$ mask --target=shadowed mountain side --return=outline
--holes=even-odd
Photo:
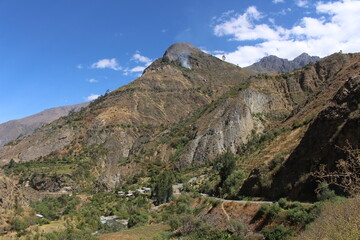
[[[360,94],[359,90],[360,82],[360,54],[354,54],[344,55],[340,54],[334,54],[313,65],[314,69],[317,73],[317,79],[329,79],[322,83],[319,91],[315,95],[311,95],[305,103],[294,110],[293,115],[284,123],[291,126],[299,127],[303,134],[300,139],[298,144],[288,153],[288,157],[281,164],[276,171],[269,169],[269,163],[264,167],[256,168],[245,182],[241,189],[240,194],[265,197],[271,199],[278,199],[282,197],[304,201],[315,201],[316,199],[314,192],[317,187],[315,180],[310,173],[317,171],[320,164],[325,164],[329,170],[334,170],[337,161],[341,159],[346,159],[347,154],[343,149],[349,145],[355,149],[358,149],[360,145],[360,127],[359,98]],[[313,119],[308,127],[300,125],[301,121],[307,122],[307,119]],[[264,181],[266,177],[270,180],[266,185]],[[281,151],[289,151],[285,147]],[[335,189],[340,193],[340,189]]]

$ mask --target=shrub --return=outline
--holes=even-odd
[[[292,129],[296,129],[302,126],[302,123],[294,122],[292,125]]]
[[[221,193],[224,197],[233,199],[237,197],[239,190],[245,178],[245,175],[243,171],[239,170],[240,171],[235,171],[227,177],[223,184],[222,189],[222,193]]]
[[[285,159],[285,155],[284,153],[280,153],[276,155],[275,156],[272,160],[269,165],[269,170],[271,171],[279,167],[280,167],[280,166]]]
[[[265,215],[270,220],[274,220],[278,215],[281,209],[278,203],[276,203],[271,205],[267,204],[262,204],[257,213],[258,218],[259,217],[263,217]]]
[[[280,198],[278,201],[279,206],[284,209],[287,209],[289,205],[289,202],[284,198]]]
[[[300,224],[300,225],[304,226],[309,223],[315,219],[315,216],[305,210],[299,209],[300,208],[296,208],[288,211],[286,218],[287,221],[294,225]]]
[[[322,203],[322,207],[320,215],[316,218],[314,222],[309,225],[300,235],[297,239],[327,239],[342,240],[359,239],[360,233],[360,223],[359,219],[360,205],[360,196],[353,198],[347,199],[341,202],[328,202]]]
[[[137,212],[137,213],[131,215],[129,219],[128,226],[130,228],[134,226],[137,226],[142,225],[146,223],[147,223],[148,219],[148,215],[145,214],[141,212]]]
[[[319,185],[318,189],[317,198],[320,201],[331,200],[337,197],[334,191],[329,189],[328,184],[325,182],[321,182]]]
[[[212,198],[210,199],[210,203],[212,206],[214,208],[220,204],[220,201],[216,199]]]
[[[247,231],[248,230],[246,225],[238,221],[236,221],[232,219],[231,219],[229,223],[229,230],[233,233],[240,235],[245,235]]]
[[[273,220],[278,217],[279,213],[281,209],[278,203],[275,203],[270,206],[272,207],[270,207],[268,212],[267,215],[271,221],[272,220]]]
[[[272,229],[268,229],[266,227],[262,232],[266,240],[283,240],[287,239],[287,237],[291,234],[291,230],[288,229],[282,225],[279,225]]]
[[[54,198],[44,198],[42,201],[32,202],[31,205],[35,210],[36,211],[41,214],[46,218],[50,220],[55,220],[60,218],[60,216],[74,212],[76,207],[79,203],[79,199],[77,197],[65,195],[62,195],[62,196]]]
[[[28,226],[29,228],[29,226],[24,219],[20,218],[15,218],[11,220],[10,223],[12,230],[19,231],[24,231]]]
[[[170,227],[171,231],[174,231],[179,228],[182,224],[182,222],[180,220],[179,216],[175,215],[173,215],[169,216],[169,217],[168,221],[167,221]]]
[[[257,213],[258,216],[261,217],[265,215],[267,215],[268,211],[269,213],[270,205],[268,204],[262,204]]]

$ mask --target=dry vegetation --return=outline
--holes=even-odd
[[[149,239],[153,239],[157,237],[160,237],[162,232],[163,232],[170,229],[170,227],[166,225],[158,224],[154,225],[151,225],[139,227],[131,229],[124,230],[114,233],[104,234],[100,236],[99,237],[100,240],[138,240],[142,239],[144,240]]]
[[[300,240],[311,239],[351,240],[358,240],[360,236],[360,195],[359,195],[351,199],[348,199],[344,201],[335,203],[326,203],[323,207],[320,215],[303,233],[299,235],[296,239]]]

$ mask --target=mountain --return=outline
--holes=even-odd
[[[237,189],[241,195],[275,199],[284,196],[291,199],[314,200],[316,181],[310,177],[310,171],[317,169],[320,163],[331,165],[339,157],[334,146],[342,146],[346,140],[355,147],[359,146],[357,123],[358,96],[356,87],[360,66],[360,54],[335,54],[290,73],[254,75],[249,71],[217,59],[186,43],[177,43],[168,48],[162,58],[158,59],[148,67],[140,78],[99,98],[78,112],[61,118],[41,128],[29,135],[0,149],[0,163],[11,173],[19,177],[20,183],[29,182],[30,186],[37,190],[59,191],[63,187],[70,187],[77,191],[92,191],[109,190],[132,184],[145,182],[163,171],[170,170],[180,173],[186,170],[191,176],[206,175],[209,186],[213,186],[207,169],[220,156],[228,151],[238,155],[237,166],[247,175],[244,184]],[[349,131],[354,128],[354,134]],[[12,158],[13,165],[9,167]]]
[[[267,56],[263,58],[258,62],[251,65],[247,67],[244,68],[255,73],[272,73],[289,72],[302,67],[310,63],[312,63],[320,60],[320,57],[315,56],[311,56],[306,53],[302,53],[302,54],[290,61],[286,59],[283,59],[273,55]]]
[[[90,103],[84,103],[75,105],[68,106],[58,107],[45,110],[39,113],[17,120],[13,120],[0,124],[0,146],[2,146],[13,140],[17,139],[19,137],[24,136],[31,133],[36,129],[57,119],[68,114],[72,111],[78,111],[82,108],[87,106]]]

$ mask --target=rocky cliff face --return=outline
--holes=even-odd
[[[0,124],[0,146],[2,146],[13,140],[17,139],[19,137],[27,135],[31,133],[36,129],[49,123],[63,116],[67,115],[72,111],[78,111],[82,108],[87,106],[89,103],[80,104],[69,106],[58,107],[45,110],[37,114],[20,119],[16,120],[9,121],[5,123]]]
[[[311,56],[306,53],[303,53],[291,61],[273,56],[273,55],[262,58],[259,62],[255,63],[252,65],[245,68],[246,69],[252,71],[256,73],[272,73],[289,72],[302,67],[310,63],[315,62],[320,60],[320,57],[315,56]]]

